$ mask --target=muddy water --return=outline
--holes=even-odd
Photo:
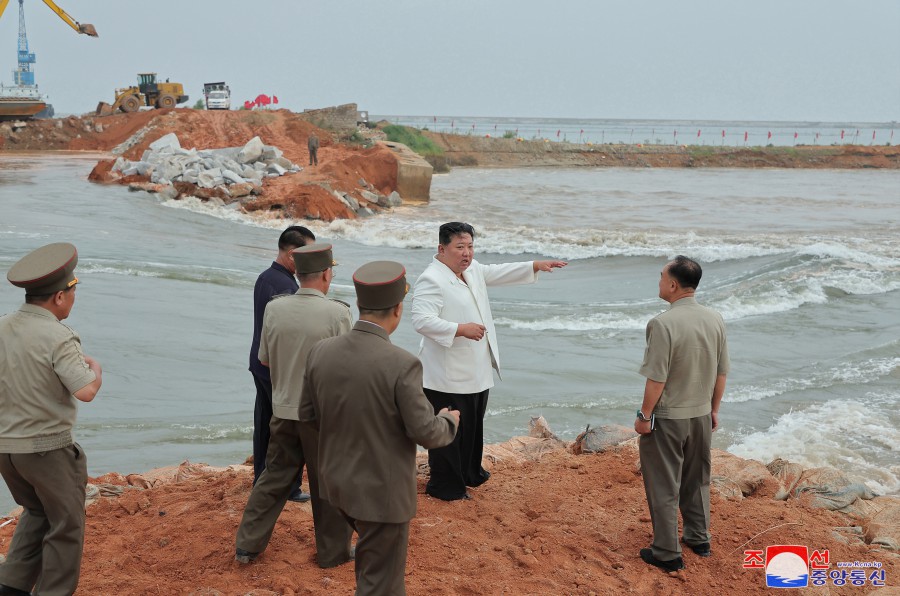
[[[646,321],[666,307],[656,296],[659,268],[672,254],[687,253],[705,265],[699,299],[723,312],[729,329],[733,366],[715,446],[764,461],[780,456],[809,465],[835,465],[882,493],[900,490],[898,371],[900,360],[900,173],[876,171],[554,169],[462,170],[434,178],[431,204],[357,222],[308,223],[322,240],[333,242],[338,261],[333,295],[352,303],[352,270],[370,259],[403,261],[413,279],[430,261],[440,222],[461,219],[475,224],[477,259],[488,262],[546,257],[570,259],[571,265],[529,286],[491,292],[504,363],[503,379],[492,391],[486,423],[487,441],[498,441],[526,432],[529,417],[543,414],[562,438],[571,439],[587,424],[631,424],[643,388],[639,367]],[[192,201],[162,203],[152,195],[90,184],[85,180],[96,158],[75,156],[40,158],[3,155],[0,162],[0,268],[5,272],[24,252],[51,241],[72,241],[80,252],[78,301],[68,323],[80,332],[85,350],[104,365],[104,385],[96,401],[81,405],[76,435],[88,454],[89,473],[136,472],[189,459],[218,465],[242,461],[250,454],[254,389],[247,367],[254,277],[272,260],[278,233],[288,222],[254,220],[229,208],[210,208]],[[21,292],[4,283],[0,287],[0,313],[18,308]],[[414,353],[419,340],[406,319],[392,339]],[[12,506],[2,486],[0,512]]]

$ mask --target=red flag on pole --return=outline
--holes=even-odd
[[[744,142],[746,143],[748,139],[748,133],[749,132],[745,131],[744,136]]]
[[[702,130],[698,129],[697,133],[697,137],[698,139],[701,135],[701,131]]]
[[[768,132],[767,140],[771,139],[772,135],[771,131]]]
[[[845,132],[842,128],[840,135],[841,140],[845,139],[844,138]]]
[[[436,124],[437,121],[436,116],[433,116],[433,122]]]
[[[249,100],[245,100],[244,104],[244,108],[247,110],[251,110],[252,109],[254,104],[250,101]]]
[[[874,141],[876,137],[876,132],[877,131],[873,130],[872,140]]]
[[[798,134],[796,131],[794,134],[794,139],[796,140],[798,138]]]
[[[582,128],[580,131],[580,134],[583,134],[584,132],[584,131]]]
[[[722,138],[724,139],[726,135],[724,128],[721,133]]]
[[[561,130],[560,132],[559,128],[556,134],[557,137],[559,138]]]
[[[277,96],[273,95],[273,103],[275,104],[279,104]]]

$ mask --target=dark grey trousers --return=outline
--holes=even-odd
[[[276,523],[302,467],[306,464],[311,494],[316,543],[317,561],[320,567],[334,567],[350,560],[350,540],[352,536],[352,529],[342,514],[327,501],[319,497],[318,483],[317,448],[318,434],[313,427],[298,421],[283,419],[273,416],[270,425],[271,434],[266,459],[266,467],[253,487],[237,533],[236,547],[252,553],[261,553],[269,543]]]
[[[26,454],[0,454],[0,471],[14,499],[24,510],[18,520],[5,563],[0,566],[0,584],[43,596],[71,596],[78,585],[82,555],[85,523],[85,490],[87,479],[86,457],[76,442],[70,446],[42,453]]]
[[[678,527],[678,511],[682,515],[684,541],[692,546],[710,541],[709,526],[710,515],[709,502],[709,492],[711,461],[710,443],[711,439],[711,414],[700,417],[685,419],[656,419],[656,428],[648,435],[641,435],[639,445],[641,469],[653,527],[652,555],[660,560],[671,560],[681,556]]]
[[[356,530],[358,534],[355,558],[355,571],[357,586],[354,596],[405,596],[405,573],[407,557],[409,533],[409,522],[396,524],[372,522],[353,519],[347,515],[347,520]]]

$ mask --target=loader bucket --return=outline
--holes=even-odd
[[[99,36],[95,28],[92,24],[78,24],[79,32],[93,37],[97,37]]]
[[[114,113],[113,107],[109,104],[102,101],[98,103],[96,110],[95,115],[100,116],[108,116]]]

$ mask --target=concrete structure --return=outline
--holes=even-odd
[[[358,113],[357,104],[351,103],[337,106],[318,109],[312,109],[304,110],[299,116],[303,119],[321,128],[333,130],[356,130]]]
[[[430,201],[430,187],[434,168],[422,157],[401,143],[382,141],[381,144],[389,148],[396,157],[398,166],[397,171],[397,191],[404,201],[425,202]]]

